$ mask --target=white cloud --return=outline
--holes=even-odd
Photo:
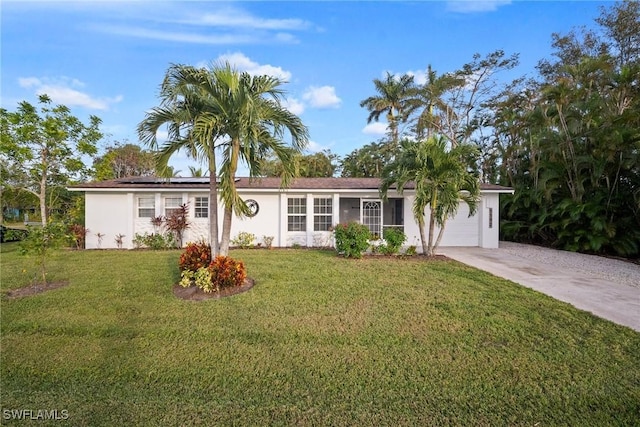
[[[122,94],[112,98],[95,98],[88,94],[75,89],[85,87],[84,83],[76,79],[72,79],[67,77],[52,78],[23,77],[18,79],[18,82],[21,87],[28,89],[34,89],[37,95],[47,94],[54,103],[65,105],[66,107],[78,106],[93,110],[109,110],[110,106],[123,100]]]
[[[377,122],[373,122],[368,124],[362,129],[362,133],[369,135],[386,135],[388,131],[388,125],[385,123]]]
[[[460,13],[492,12],[496,10],[500,7],[511,3],[511,0],[449,0],[447,3],[447,7],[449,11]]]
[[[427,70],[423,70],[413,71],[409,70],[406,74],[414,77],[414,83],[421,85],[425,84],[427,81]]]
[[[296,115],[300,115],[304,112],[305,108],[304,104],[295,98],[287,98],[282,101],[282,106],[288,110],[292,113]]]
[[[299,43],[298,38],[291,32],[308,30],[315,27],[311,22],[296,18],[265,18],[253,15],[246,11],[236,7],[221,7],[214,8],[214,13],[209,10],[203,13],[185,12],[183,8],[156,8],[152,11],[148,11],[146,20],[123,25],[88,24],[93,30],[116,35],[182,43],[217,45],[250,44],[262,44],[269,43],[286,44]],[[157,25],[150,27],[149,22]]]
[[[93,28],[99,31],[122,36],[133,37],[183,43],[217,45],[240,44],[252,44],[265,42],[266,38],[244,34],[204,34],[181,32],[166,30],[154,30],[136,27],[103,25],[94,25]]]
[[[283,68],[265,64],[259,64],[253,61],[245,55],[239,52],[235,52],[237,53],[225,54],[218,57],[218,61],[226,61],[239,70],[244,71],[252,75],[268,75],[279,78],[285,81],[289,81],[291,77],[291,73],[282,69]]]
[[[315,153],[330,149],[330,146],[328,146],[322,145],[314,141],[310,140],[308,145],[306,149],[308,152]]]
[[[303,99],[309,103],[312,107],[319,108],[335,108],[339,107],[342,101],[335,93],[335,88],[331,86],[324,86],[320,87],[310,86],[303,95]]]
[[[312,26],[309,22],[299,19],[272,19],[257,17],[237,8],[221,9],[213,13],[209,13],[189,19],[185,21],[176,21],[180,23],[186,23],[194,25],[202,25],[222,27],[247,28],[269,30],[303,30]]]

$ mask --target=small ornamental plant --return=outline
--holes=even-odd
[[[398,254],[401,247],[407,239],[406,235],[402,229],[398,228],[385,228],[383,232],[383,237],[385,242],[380,248],[381,252],[387,255],[393,255]]]
[[[214,258],[209,266],[212,276],[213,290],[218,291],[222,289],[242,286],[246,278],[246,269],[242,261],[233,259],[233,258],[221,255]]]
[[[188,287],[194,285],[199,288],[208,293],[215,291],[213,284],[211,270],[207,267],[203,267],[196,270],[197,271],[186,270],[182,271],[181,276],[181,281],[178,283],[183,287]]]
[[[369,247],[369,240],[371,237],[371,233],[367,226],[355,222],[351,222],[347,224],[338,224],[334,229],[334,233],[336,248],[337,252],[347,258],[361,258],[363,254]]]
[[[179,260],[179,265],[181,272],[186,270],[194,272],[201,268],[208,267],[211,262],[211,246],[203,241],[193,242],[188,243]]]
[[[77,250],[85,249],[85,243],[86,237],[89,231],[90,230],[80,224],[73,224],[69,226],[69,231],[71,239]]]
[[[235,246],[237,246],[243,249],[247,249],[248,248],[253,247],[253,243],[256,239],[256,236],[254,234],[247,232],[239,232],[238,235],[230,242]]]

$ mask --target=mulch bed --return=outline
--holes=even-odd
[[[38,294],[44,292],[60,288],[68,285],[70,283],[67,281],[58,281],[60,282],[55,282],[43,284],[36,284],[12,290],[7,292],[6,295],[8,299],[15,299]]]
[[[177,284],[173,286],[173,292],[176,297],[185,300],[194,301],[198,301],[223,298],[239,294],[250,290],[255,284],[255,280],[250,278],[246,278],[242,286],[222,289],[218,292],[207,293],[195,286],[183,287],[181,285]]]

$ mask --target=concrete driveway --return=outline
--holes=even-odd
[[[640,266],[629,262],[508,242],[501,242],[498,249],[442,247],[438,252],[460,262],[488,272],[541,292],[598,316],[628,327],[640,332]]]

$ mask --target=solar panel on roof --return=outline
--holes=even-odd
[[[209,184],[209,177],[177,177],[165,178],[149,176],[147,177],[133,177],[127,178],[120,180],[121,183],[140,184]],[[218,184],[221,180],[217,177],[216,181]],[[235,182],[237,182],[241,179],[235,177]]]

